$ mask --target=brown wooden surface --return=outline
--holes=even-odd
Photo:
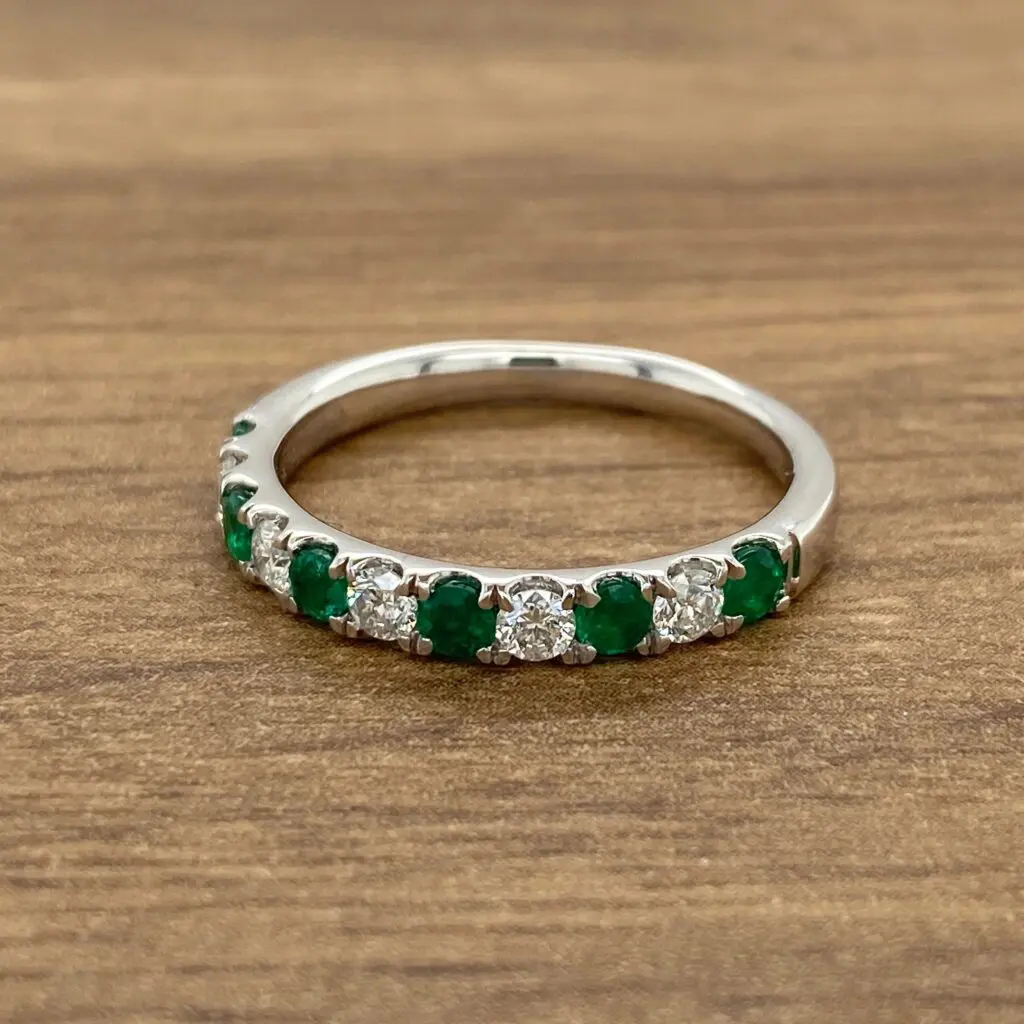
[[[745,1022],[1018,1022],[1024,1019],[1024,693],[1021,612],[1024,583],[1024,284],[1024,6],[1017,0],[791,0],[740,4],[465,0],[7,3],[0,4],[0,364],[2,581],[0,791],[0,1017],[15,1022]],[[216,447],[233,412],[282,379],[346,353],[448,336],[553,336],[642,344],[729,369],[797,407],[824,431],[841,467],[845,501],[834,568],[790,615],[729,641],[645,662],[498,672],[411,661],[388,649],[348,645],[288,618],[228,569],[211,519]],[[635,417],[548,408],[436,415],[364,435],[315,461],[295,486],[310,507],[392,545],[477,560],[565,562],[667,550],[748,522],[771,500],[775,487],[745,454],[713,436]]]

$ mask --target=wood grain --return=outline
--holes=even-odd
[[[463,0],[34,3],[0,2],[0,412],[3,421],[0,802],[0,1007],[9,1022],[584,1022],[1017,1024],[1024,1016],[1024,641],[1024,489],[1022,5],[1016,0],[784,0],[741,4]],[[346,353],[459,335],[569,337],[652,346],[733,371],[795,406],[824,431],[840,465],[845,497],[835,565],[792,614],[729,641],[642,663],[500,672],[412,662],[389,650],[347,645],[288,618],[228,570],[211,517],[215,449],[233,412],[282,379]],[[710,434],[609,412],[545,408],[437,414],[362,435],[314,461],[294,486],[311,507],[398,547],[516,564],[663,551],[751,520],[775,492],[749,456]]]

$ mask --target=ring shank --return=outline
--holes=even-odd
[[[330,400],[314,409],[293,427],[280,444],[276,457],[278,473],[284,481],[320,450],[357,431],[404,416],[463,403],[527,402],[545,400],[611,407],[668,417],[683,417],[719,428],[759,453],[783,483],[790,483],[793,462],[789,451],[772,430],[720,400],[696,395],[663,383],[578,370],[556,372],[514,368],[502,373],[487,371],[447,373],[432,369],[428,375],[359,389]]]
[[[527,571],[542,572],[573,583],[608,567],[515,570],[457,565],[386,550],[322,524],[295,503],[283,486],[291,474],[321,448],[369,425],[420,411],[467,402],[542,399],[590,403],[664,415],[687,417],[716,426],[758,452],[788,488],[781,501],[758,522],[731,536],[700,547],[630,564],[633,569],[660,572],[683,554],[727,555],[736,542],[751,535],[796,536],[800,544],[802,568],[796,591],[804,589],[825,561],[831,544],[836,497],[836,477],[831,455],[815,430],[787,406],[724,375],[685,360],[641,350],[564,342],[446,342],[388,351],[330,365],[292,381],[256,402],[245,415],[261,428],[242,440],[252,473],[263,482],[273,479],[271,499],[289,510],[289,519],[297,528],[327,536],[351,550],[392,554],[414,572],[456,567],[498,582]]]

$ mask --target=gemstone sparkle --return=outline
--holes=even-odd
[[[525,661],[542,661],[559,656],[569,649],[575,639],[575,619],[571,608],[564,608],[562,590],[554,583],[543,579],[527,578],[516,585],[509,591],[510,609],[498,611],[496,637],[498,646]]]
[[[252,560],[259,577],[269,589],[280,595],[287,594],[290,588],[289,574],[291,557],[287,550],[276,545],[286,520],[282,517],[267,517],[259,520],[254,527],[252,538]]]
[[[349,588],[349,611],[352,623],[369,636],[384,640],[395,640],[410,636],[416,625],[416,599],[394,593],[402,581],[402,568],[389,559],[371,557],[362,560],[353,566]]]
[[[674,598],[659,597],[655,599],[653,619],[656,634],[675,643],[686,643],[694,641],[707,633],[719,619],[724,601],[724,593],[714,584],[715,574],[705,567],[684,565],[669,575],[669,581],[677,593]]]

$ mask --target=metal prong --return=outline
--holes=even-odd
[[[775,613],[780,614],[785,612],[790,608],[792,601],[791,597],[787,594],[780,597],[774,609]]]
[[[349,613],[345,615],[329,619],[330,627],[336,632],[350,639],[355,639],[360,637],[360,631],[351,619]]]
[[[344,556],[336,556],[329,567],[328,574],[331,579],[335,579],[348,578],[348,569],[349,559]]]
[[[723,616],[723,618],[712,627],[709,633],[716,638],[720,638],[734,634],[742,627],[744,621],[743,616]]]
[[[567,665],[584,665],[592,663],[597,655],[597,649],[588,644],[578,643],[574,643],[566,652],[562,654],[561,659]]]
[[[401,649],[416,656],[426,656],[431,654],[433,650],[433,644],[431,640],[420,635],[417,631],[413,631],[408,637],[399,637],[398,644]]]
[[[653,583],[650,579],[645,578],[640,586],[641,592],[647,602],[653,604],[655,595],[655,587]]]
[[[718,564],[716,575],[714,581],[715,586],[720,588],[724,586],[726,582],[730,577],[731,567],[727,561]]]
[[[503,611],[511,611],[513,607],[512,601],[504,589],[497,587],[495,589],[496,600],[499,608]]]
[[[800,544],[799,539],[793,530],[787,530],[787,535],[790,545],[793,549],[799,548]]]
[[[801,551],[799,539],[793,531],[789,529],[788,534],[791,550],[788,567],[790,573],[786,589],[787,594],[791,594],[795,592],[799,585],[800,579],[800,575],[793,575],[793,558]]]
[[[413,589],[415,595],[418,600],[426,600],[430,597],[431,589],[431,585],[429,581],[421,577],[415,577]]]
[[[299,609],[292,595],[288,593],[276,594],[280,604],[285,611],[291,614],[298,614]]]
[[[589,584],[577,584],[574,589],[566,595],[570,600],[568,604],[564,599],[562,605],[565,609],[575,604],[588,608],[593,608],[599,603],[600,598],[593,586]]]
[[[485,664],[492,664],[500,666],[507,665],[511,659],[510,652],[499,649],[494,646],[477,649],[476,656],[479,661]]]
[[[746,575],[746,569],[740,562],[731,556],[726,556],[727,578],[736,579],[743,579]]]
[[[393,592],[396,596],[403,597],[408,597],[413,591],[413,578],[405,578],[400,581],[398,585],[394,588]]]
[[[239,513],[240,521],[254,529],[260,522],[268,520],[276,524],[280,530],[287,526],[287,518],[280,514],[275,507],[260,501],[258,494],[250,499],[247,503],[243,505]]]
[[[635,649],[640,654],[644,656],[659,655],[668,650],[671,645],[670,639],[651,631]]]
[[[222,477],[220,481],[220,491],[222,495],[224,491],[239,487],[251,488],[254,492],[258,490],[258,481],[249,473],[242,468],[247,463],[242,463],[233,469]],[[255,499],[250,498],[250,502]]]
[[[347,627],[349,620],[349,616],[347,613],[340,616],[336,616],[328,618],[328,624],[331,630],[343,636],[348,636]]]
[[[788,563],[790,561],[793,551],[793,542],[788,536],[785,541],[781,542],[777,540],[775,542],[780,556],[783,561]]]
[[[255,584],[264,585],[253,562],[249,561],[244,563],[239,563],[239,568],[244,578],[248,581]]]
[[[489,609],[494,607],[500,603],[499,594],[499,588],[496,586],[485,587],[481,589],[480,596],[478,602],[479,607],[483,609]]]
[[[666,578],[657,576],[653,578],[653,587],[655,595],[670,599],[674,599],[678,597],[676,590]]]

